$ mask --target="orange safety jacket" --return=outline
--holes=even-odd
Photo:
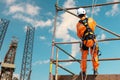
[[[85,25],[86,23],[88,27],[92,30],[89,34],[93,34],[94,34],[95,26],[96,28],[96,23],[92,18],[88,18],[87,22],[84,24],[79,21],[76,26],[77,30],[77,36],[83,40],[84,45],[86,45],[86,47],[92,47],[93,46],[95,41],[96,41],[94,37],[94,39],[87,39],[89,40],[83,39],[85,35],[87,35],[89,33],[86,32],[85,34],[85,32],[87,28]]]

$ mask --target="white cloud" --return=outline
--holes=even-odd
[[[75,3],[74,0],[68,0],[64,3],[63,7],[67,8],[74,7],[75,7]]]
[[[56,38],[61,39],[64,41],[68,41],[71,40],[72,37],[70,36],[69,31],[70,30],[75,32],[76,30],[76,23],[78,22],[78,18],[66,12],[62,14],[59,16],[59,22],[58,23],[60,24],[57,25],[56,34]],[[66,7],[71,7],[76,6],[73,4],[75,4],[74,0],[67,0],[64,5]],[[72,13],[76,13],[76,10],[71,10]]]
[[[93,17],[93,15],[98,15],[101,9],[100,8],[102,7],[94,7],[93,11],[90,9],[86,9],[87,13],[87,14],[91,14],[91,17]]]
[[[14,19],[18,19],[24,21],[28,23],[33,23],[34,21],[32,18],[24,16],[25,15],[20,14],[16,14],[12,16]]]
[[[15,3],[16,0],[4,0],[4,1],[7,5],[11,5],[11,4]]]
[[[106,39],[106,36],[103,32],[102,34],[97,36],[97,39],[104,40],[102,39]]]
[[[107,16],[113,16],[119,13],[120,13],[119,11],[120,11],[118,4],[115,4],[111,7],[113,8],[105,13]],[[113,0],[111,1],[116,2],[120,1],[120,0]],[[109,2],[109,1],[108,0],[108,2]]]
[[[35,16],[39,14],[40,7],[32,5],[33,4],[25,3],[21,3],[19,4],[15,4],[10,6],[9,9],[8,13],[7,14],[21,13],[32,16]]]
[[[45,27],[53,25],[52,24],[52,20],[48,19],[47,21],[37,20],[34,19],[23,15],[21,14],[17,14],[13,15],[13,18],[16,19],[26,22],[30,24],[32,24],[32,26],[37,28],[38,27]]]
[[[17,4],[17,2],[11,5],[7,5],[9,6],[5,9],[7,10],[2,11],[4,12],[4,14],[12,16],[12,18],[17,19],[21,21],[27,22],[26,23],[31,25],[32,26],[37,28],[38,27],[47,27],[52,25],[53,20],[47,19],[46,21],[42,20],[39,20],[38,17],[40,14],[40,10],[41,8],[39,6],[28,3],[22,2]],[[7,1],[13,3],[11,2],[15,2],[15,0],[6,0],[7,3]],[[46,15],[48,15],[47,13]],[[50,12],[49,13],[50,15]]]
[[[74,58],[76,56],[79,51],[80,53],[79,44],[72,44],[72,52],[71,53],[73,54],[71,54]],[[77,41],[77,40],[73,38],[73,39],[70,40],[72,41]],[[70,56],[69,59],[72,59]]]
[[[100,7],[95,7],[93,11],[92,12],[93,15],[98,15],[98,14],[100,11]]]
[[[101,39],[105,39],[106,37],[105,33],[104,35],[103,33],[101,36]]]
[[[50,60],[41,60],[43,61],[40,60],[35,62],[34,61],[33,65],[37,65],[48,64]]]
[[[80,53],[80,49],[79,44],[72,44],[71,55],[74,57],[76,57],[77,53]],[[62,65],[64,66],[68,66],[72,64],[74,62],[68,62],[64,64]],[[73,38],[72,40],[71,38],[71,41],[75,41],[77,40]],[[70,57],[69,57],[69,59],[74,59]]]
[[[49,19],[46,21],[39,20],[35,21],[35,25],[36,27],[39,26],[43,27],[47,26],[51,26],[52,24],[52,20]]]
[[[42,40],[45,40],[46,39],[45,36],[40,36],[41,41]]]
[[[9,12],[6,14],[13,14],[17,12],[24,12],[24,8],[19,5],[13,5],[9,7]]]
[[[40,8],[37,6],[32,5],[30,4],[26,4],[26,13],[33,16],[36,15],[40,14],[39,13]]]

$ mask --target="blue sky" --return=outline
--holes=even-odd
[[[48,80],[49,74],[49,61],[51,54],[51,46],[53,30],[55,13],[55,7],[54,7],[56,0],[0,0],[0,18],[4,18],[10,20],[10,23],[4,40],[2,48],[0,52],[0,60],[2,61],[8,49],[12,36],[17,36],[19,41],[18,45],[15,63],[16,66],[15,75],[19,76],[21,67],[21,64],[23,52],[25,37],[25,30],[27,25],[31,25],[36,28],[35,31],[34,47],[33,52],[32,71],[31,80]],[[96,20],[97,24],[98,24],[110,30],[119,34],[120,34],[119,26],[120,20],[120,7],[119,3],[114,5],[99,7],[97,7],[92,11],[91,7],[86,9],[87,13],[87,16],[92,17]],[[59,15],[57,19],[57,23],[56,36],[55,41],[59,42],[68,41],[78,41],[79,39],[76,35],[76,23],[77,23],[79,19],[65,12],[59,12]],[[100,50],[102,54],[99,58],[109,58],[120,57],[120,49],[119,45],[120,41],[112,41],[108,42],[103,42],[99,43],[100,49]],[[97,4],[116,1],[120,1],[120,0],[59,0],[59,6],[66,8],[80,6],[88,5]],[[120,74],[119,68],[120,66],[120,62],[118,61],[110,61],[108,62],[100,62],[99,73],[102,74],[107,74],[111,73]],[[58,45],[60,46],[67,51],[72,55],[78,59],[80,59],[81,54],[79,50],[79,44],[71,44],[67,45]],[[116,36],[112,35],[109,33],[98,28],[96,28],[97,39],[114,38],[116,38]],[[59,63],[62,65],[74,72],[74,73],[79,74],[80,70],[79,65],[78,63]],[[65,55],[62,51],[59,51],[59,59],[70,59],[69,57]],[[92,67],[91,63],[88,63],[88,67],[87,70],[90,75],[92,72]],[[69,74],[63,70],[60,69],[58,70],[59,74]],[[76,14],[76,10],[75,10],[70,11]],[[55,73],[54,66],[53,67],[53,74]],[[88,58],[90,58],[90,55],[88,55]],[[92,2],[95,1],[94,3]]]

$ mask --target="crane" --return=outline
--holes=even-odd
[[[35,28],[30,26],[27,26],[26,39],[25,40],[24,51],[22,60],[21,71],[20,76],[20,80],[30,80],[31,73],[32,69],[31,71],[32,63],[32,57],[33,49],[34,35]]]
[[[5,19],[0,19],[0,51],[2,46],[2,45],[6,32],[10,21]]]

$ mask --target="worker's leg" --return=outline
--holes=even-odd
[[[88,50],[83,50],[82,48],[81,52],[82,50],[81,61],[81,66],[82,72],[86,72],[87,64],[87,58]]]
[[[98,46],[95,46],[91,48],[91,53],[92,59],[93,69],[96,70],[97,70],[99,66],[98,55]]]
[[[88,47],[82,46],[81,53],[82,51],[81,60],[81,66],[82,72],[86,72],[87,64],[87,57],[88,51]]]

